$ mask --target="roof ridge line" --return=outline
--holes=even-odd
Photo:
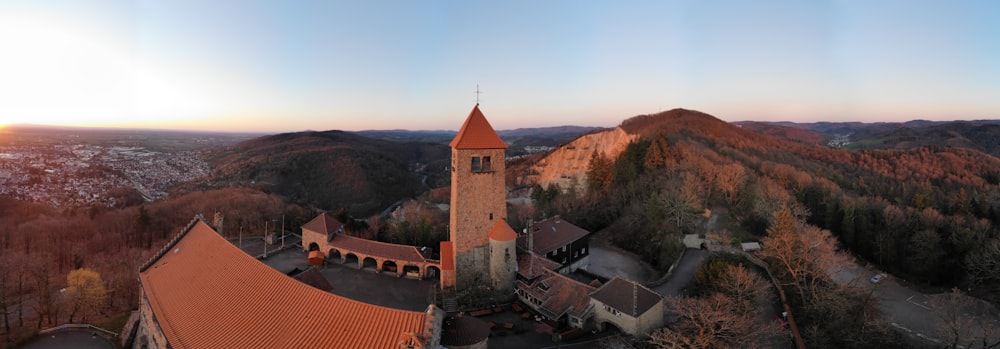
[[[179,240],[189,232],[199,221],[204,222],[204,218],[202,214],[197,214],[186,226],[181,232],[176,235],[163,247],[146,262],[142,266],[139,270],[140,273],[143,272],[169,251],[172,247],[176,245]]]

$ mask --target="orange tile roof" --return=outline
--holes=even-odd
[[[322,213],[302,226],[303,229],[307,229],[314,232],[323,233],[339,232],[344,225],[326,213]]]
[[[662,301],[663,297],[655,292],[643,286],[631,281],[616,276],[616,277],[590,294],[594,299],[614,308],[623,313],[636,317],[644,313],[658,302]]]
[[[440,241],[440,247],[441,251],[440,252],[441,269],[446,270],[455,271],[455,264],[454,247],[453,242],[449,241]]]
[[[203,221],[197,220],[159,256],[146,265],[140,273],[141,285],[159,325],[172,348],[399,348],[399,340],[409,333],[421,334],[433,326],[434,311],[422,312],[405,311],[372,305],[324,292],[293,279],[259,262],[224,239]]]
[[[456,149],[506,149],[507,145],[498,135],[479,109],[477,104],[470,113],[456,136],[449,145]]]
[[[409,245],[402,245],[382,242],[360,238],[337,233],[333,235],[326,246],[330,246],[342,249],[340,253],[345,254],[352,251],[367,254],[373,256],[391,259],[395,260],[401,264],[407,261],[418,262],[424,262],[427,260],[417,247]]]
[[[557,216],[533,223],[531,227],[532,231],[533,246],[532,251],[543,255],[587,236],[589,232],[566,221]]]
[[[517,257],[518,267],[517,273],[523,278],[528,279],[532,279],[540,275],[544,274],[545,270],[555,270],[561,267],[560,263],[551,260],[538,255],[532,252],[519,249]]]
[[[542,302],[539,312],[551,319],[557,319],[566,313],[579,318],[584,318],[592,309],[589,295],[595,288],[570,278],[552,270],[544,270],[542,276],[534,280],[525,281],[521,280],[516,283],[516,287],[531,295]]]
[[[507,223],[505,219],[499,219],[491,231],[488,236],[490,240],[501,241],[511,241],[517,239],[517,234],[513,230]]]
[[[339,249],[342,254],[353,252],[363,253],[368,255],[396,260],[400,262],[412,261],[417,262],[423,262],[427,260],[416,246],[395,244],[354,237],[343,234],[341,227],[344,225],[327,214],[323,213],[302,226],[301,228],[328,235],[328,243],[322,248],[323,252],[327,252],[327,247],[334,247]]]

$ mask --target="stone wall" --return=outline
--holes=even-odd
[[[456,281],[458,287],[470,286],[475,283],[481,283],[476,278],[489,277],[489,259],[488,234],[498,220],[506,218],[506,194],[504,149],[452,149],[452,179],[450,225],[450,240],[454,243],[455,255]],[[487,157],[491,158],[490,171],[473,171],[472,164],[473,157]]]
[[[168,348],[168,342],[157,321],[155,315],[150,307],[148,298],[143,290],[140,301],[140,316],[138,328],[132,348],[149,348],[153,349],[164,348]]]

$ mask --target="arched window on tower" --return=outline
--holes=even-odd
[[[486,172],[492,172],[491,160],[491,156],[485,156],[481,157],[475,156],[471,158],[471,172],[477,173]]]

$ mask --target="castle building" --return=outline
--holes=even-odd
[[[139,276],[141,287],[140,309],[134,348],[419,348],[430,349],[439,347],[444,312],[431,305],[424,312],[400,310],[368,304],[333,294],[294,279],[262,263],[223,238],[210,226],[200,219],[196,219],[141,268]]]
[[[508,294],[512,291],[516,273],[516,235],[507,223],[505,169],[505,153],[507,145],[497,134],[476,104],[450,145],[452,149],[451,176],[452,184],[450,204],[449,241],[443,242],[441,247],[442,271],[441,284],[443,288],[487,286]]]

